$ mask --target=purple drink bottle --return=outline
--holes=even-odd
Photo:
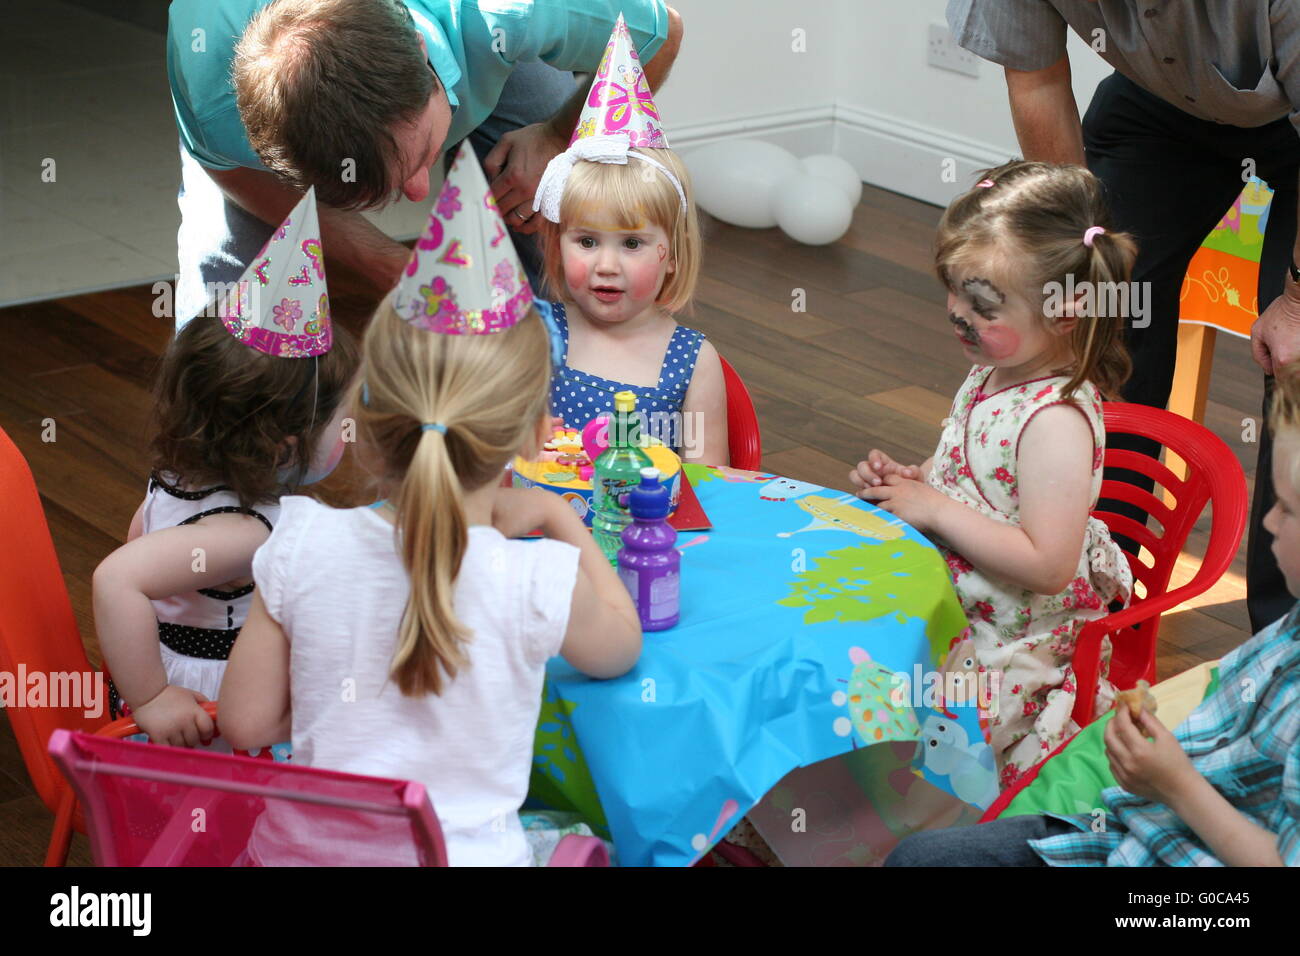
[[[680,553],[675,549],[676,531],[666,521],[670,508],[670,491],[661,483],[658,468],[641,468],[641,483],[627,494],[632,521],[621,533],[623,545],[617,555],[619,576],[629,591],[637,608],[643,630],[652,631],[667,629],[678,623],[680,603]]]

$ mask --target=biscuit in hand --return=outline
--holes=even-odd
[[[1140,713],[1144,710],[1155,715],[1157,708],[1157,703],[1155,697],[1150,691],[1150,684],[1144,680],[1139,680],[1133,689],[1117,692],[1113,706],[1127,705],[1132,719],[1136,722],[1139,718]]]

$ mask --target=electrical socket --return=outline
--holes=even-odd
[[[932,66],[978,78],[980,62],[976,55],[958,46],[946,25],[929,24],[927,51],[927,63]]]

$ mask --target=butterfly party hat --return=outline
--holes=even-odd
[[[667,166],[642,152],[628,152],[634,147],[645,149],[667,149],[669,143],[631,36],[621,13],[616,22],[567,149],[551,160],[539,184],[533,207],[552,222],[560,223],[560,205],[570,172],[579,160],[625,165],[629,156],[658,169],[675,186],[685,210],[685,194],[680,182]]]
[[[290,358],[316,357],[329,351],[333,340],[320,231],[314,190],[310,188],[251,262],[233,289],[218,303],[218,313],[227,330],[242,343],[268,355]]]
[[[405,270],[391,294],[392,305],[400,317],[419,328],[444,334],[492,334],[514,327],[528,312],[533,302],[532,290],[476,157],[466,142],[461,144]]]
[[[587,137],[626,136],[631,146],[654,148],[667,148],[669,143],[660,123],[660,118],[634,44],[621,12],[606,47],[569,145]]]

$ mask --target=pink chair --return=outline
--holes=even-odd
[[[295,865],[396,865],[447,866],[446,851],[440,828],[423,785],[191,749],[145,744],[59,729],[52,734],[48,750],[80,799],[95,861],[100,866],[254,866],[247,852],[259,820],[266,828],[258,835],[263,857],[276,852],[273,834],[289,837]],[[550,866],[608,866],[605,846],[595,838],[570,836],[561,841],[550,862]]]

